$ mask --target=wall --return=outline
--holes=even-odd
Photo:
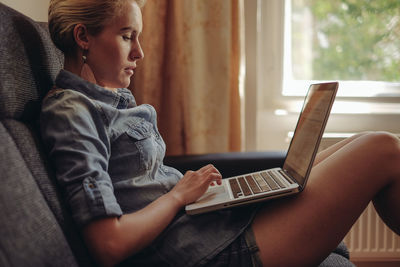
[[[49,0],[0,0],[1,2],[2,3],[28,16],[37,21],[47,21],[47,12],[48,8]]]

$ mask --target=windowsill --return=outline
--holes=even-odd
[[[331,114],[348,114],[371,115],[400,115],[400,103],[367,102],[363,101],[336,100],[332,108]],[[276,115],[298,114],[303,104],[303,100],[290,100],[278,108],[274,110]]]
[[[367,98],[400,98],[400,82],[369,81],[345,81],[339,80],[339,88],[337,93],[337,97]],[[321,81],[315,80],[298,80],[288,79],[284,80],[283,89],[283,95],[288,96],[305,96],[306,90],[310,84],[337,81],[335,80],[330,81],[328,80]]]

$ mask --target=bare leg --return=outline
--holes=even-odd
[[[260,250],[261,259],[265,265],[278,266],[314,266],[323,260],[339,243],[368,204],[373,199],[380,215],[395,232],[400,233],[400,160],[400,146],[399,141],[395,136],[384,133],[362,134],[341,145],[333,152],[325,155],[313,169],[306,190],[295,197],[268,202],[257,215],[252,225],[256,240]]]
[[[322,161],[327,158],[332,154],[344,146],[360,137],[365,135],[367,134],[371,134],[371,132],[363,132],[354,135],[339,142],[333,145],[318,153],[316,157],[314,162],[314,166],[321,162]]]

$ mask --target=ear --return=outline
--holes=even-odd
[[[75,41],[78,46],[84,50],[87,50],[89,47],[89,43],[88,32],[86,26],[82,24],[77,24],[76,26],[75,24],[74,30],[73,32]]]

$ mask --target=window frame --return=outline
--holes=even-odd
[[[292,95],[286,96],[282,94],[283,83],[284,53],[284,25],[285,0],[244,0],[245,58],[246,72],[245,81],[244,118],[245,136],[243,145],[245,150],[286,149],[288,144],[282,141],[293,129],[304,99],[303,95]],[[399,133],[400,129],[400,97],[394,96],[377,97],[373,96],[360,97],[352,96],[343,96],[339,94],[333,107],[326,131],[330,133],[341,133],[346,134],[369,130],[384,130]],[[263,125],[273,123],[275,128],[262,131]],[[265,136],[271,141],[265,142]],[[339,82],[339,87],[343,82]]]
[[[282,94],[286,96],[303,96],[305,95],[307,84],[314,83],[325,82],[320,80],[297,80],[291,79],[291,75],[290,71],[292,67],[291,57],[292,51],[292,43],[291,36],[292,28],[291,17],[285,14],[291,14],[291,4],[292,0],[284,0],[276,3],[277,5],[284,5],[277,8],[283,11],[283,21],[282,19],[283,26],[279,26],[284,30],[284,37],[283,44],[284,50],[282,55],[283,57],[283,75]],[[338,90],[338,97],[369,98],[379,98],[382,102],[381,98],[396,98],[400,99],[400,82],[370,81],[360,81],[362,80],[347,81],[339,80],[342,90]],[[285,71],[289,69],[289,73]]]

